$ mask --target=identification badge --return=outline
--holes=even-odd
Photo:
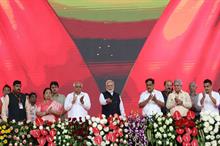
[[[19,109],[23,109],[23,105],[20,101],[19,105]]]

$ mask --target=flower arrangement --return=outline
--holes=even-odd
[[[53,126],[56,132],[56,135],[54,137],[54,141],[56,145],[61,145],[70,146],[70,145],[72,142],[71,134],[69,128],[69,121],[68,119],[64,119],[66,120],[62,122],[59,118],[58,122],[55,123],[51,125],[52,128]]]
[[[100,117],[92,117],[88,119],[90,127],[89,128],[89,135],[88,137],[89,141],[87,141],[87,145],[126,145],[127,143],[126,139],[124,138],[129,137],[124,133],[128,132],[128,129],[126,127],[127,119],[122,117],[115,114],[114,116],[110,116],[106,119],[105,115],[101,115]]]
[[[195,113],[191,111],[188,111],[186,117],[182,117],[178,111],[177,111],[173,113],[173,118],[175,122],[175,126],[177,135],[176,139],[178,143],[183,145],[184,146],[198,146],[198,142],[197,138],[198,134],[198,130],[195,123]]]
[[[69,142],[72,144],[74,144],[78,146],[82,146],[86,145],[87,140],[88,142],[89,128],[89,123],[87,119],[83,118],[79,118],[78,121],[76,118],[72,118],[74,119],[69,120],[70,138],[73,140]]]
[[[220,133],[219,129],[220,125],[220,115],[216,114],[208,113],[201,113],[201,118],[202,128],[200,128],[204,131],[200,132],[201,139],[204,139],[203,144],[204,142],[205,146],[215,146],[220,145],[220,136],[219,132]]]
[[[24,145],[28,146],[37,145],[42,146],[46,145],[51,146],[59,146],[63,145],[70,146],[88,146],[93,145],[104,146],[113,145],[111,146],[140,145],[153,145],[157,146],[161,145],[166,146],[178,145],[189,146],[196,146],[200,145],[211,146],[216,146],[220,145],[220,133],[219,129],[220,125],[220,116],[215,114],[205,113],[201,113],[201,119],[195,119],[195,112],[189,111],[186,117],[182,117],[179,112],[175,112],[171,117],[170,113],[165,116],[157,114],[149,118],[144,117],[136,113],[132,113],[126,117],[122,117],[117,115],[106,117],[102,115],[98,117],[93,117],[87,116],[83,119],[67,119],[64,121],[59,120],[55,123],[45,122],[42,119],[38,118],[34,124],[29,123],[12,121],[8,123],[0,122],[0,146],[6,145],[11,146],[19,146]]]
[[[36,123],[34,123],[33,128],[30,132],[31,136],[36,140],[39,145],[40,146],[44,146],[46,144],[49,146],[55,146],[54,139],[55,134],[56,136],[56,131],[52,125],[53,125],[52,123],[48,122],[44,122],[41,118],[37,118],[36,121]]]
[[[131,146],[135,145],[144,146],[148,144],[147,138],[145,134],[145,132],[147,128],[147,121],[146,117],[142,116],[138,115],[140,114],[133,113],[128,116],[128,125],[124,125],[128,127],[128,137],[124,137],[127,138],[128,138],[128,145]]]
[[[161,114],[156,114],[151,117],[148,118],[147,137],[148,137],[150,142],[152,145],[156,145],[171,146],[175,144],[175,130],[173,124],[173,119],[170,113],[168,113],[166,117]]]
[[[31,131],[30,127],[33,127],[33,124],[32,123],[20,122],[16,123],[14,120],[9,123],[10,125],[10,127],[11,131],[9,136],[8,134],[8,141],[9,141],[8,145],[11,146],[20,146],[27,145],[32,146],[33,144],[33,140],[30,134],[30,129]]]

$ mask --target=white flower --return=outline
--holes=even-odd
[[[87,141],[86,144],[87,146],[91,146],[93,144],[91,142]]]
[[[92,125],[92,127],[96,127],[97,125],[98,124],[94,122]]]
[[[102,136],[105,134],[102,130],[100,133],[101,137]]]
[[[212,131],[214,129],[212,128],[214,127],[210,126],[208,128],[209,131]]]
[[[167,126],[165,125],[163,125],[163,127],[165,130]]]
[[[127,133],[128,131],[128,129],[124,129],[124,132]]]
[[[211,146],[211,143],[209,142],[205,142],[205,146]]]
[[[165,121],[166,126],[167,125],[171,124],[170,123],[168,119],[166,120]]]
[[[164,131],[163,127],[160,127],[159,129],[163,134]]]
[[[97,128],[100,130],[102,130],[102,125],[98,124]]]
[[[220,140],[218,140],[218,144],[220,144]]]
[[[128,126],[128,122],[125,122],[124,124],[127,128]]]
[[[206,139],[209,140],[211,136],[209,134],[208,136],[207,134]]]
[[[171,138],[174,139],[175,139],[175,135],[172,135]]]
[[[93,117],[91,118],[92,122],[95,122],[97,120],[95,119],[97,118]]]
[[[171,124],[173,121],[173,119],[171,118],[169,120]]]
[[[215,140],[211,142],[212,146],[217,146],[217,141]]]
[[[158,122],[162,121],[162,118],[160,116],[157,120]]]
[[[106,132],[110,131],[109,130],[109,127],[105,127],[104,130]]]
[[[100,123],[100,120],[101,119],[97,118],[94,120],[98,123]]]
[[[47,126],[46,129],[49,130],[51,129]]]
[[[163,134],[163,137],[166,138],[167,136],[167,134]]]
[[[101,143],[101,146],[105,146],[106,144],[103,140]]]
[[[88,121],[90,119],[90,115],[86,115],[87,116],[85,117]]]
[[[89,127],[89,131],[93,131],[93,128],[91,127]]]
[[[220,115],[216,115],[215,118],[216,121],[220,122]]]
[[[220,134],[216,135],[216,139],[220,139],[220,135],[218,135]]]
[[[209,129],[208,128],[204,128],[204,133],[208,133],[209,131]]]
[[[39,129],[42,130],[43,128],[43,126],[39,126]]]
[[[171,117],[171,113],[167,113],[167,116],[170,117]]]
[[[157,128],[159,126],[155,123],[153,124],[154,128]]]
[[[160,145],[162,145],[162,141],[159,140],[157,143]]]
[[[170,143],[167,139],[166,144],[166,145],[170,145]]]
[[[173,126],[169,126],[169,130],[172,131],[174,130]]]
[[[213,125],[215,122],[213,118],[212,117],[209,121],[209,123]]]
[[[216,139],[214,138],[216,137],[212,135],[210,138],[212,140]]]
[[[204,126],[207,127],[209,127],[209,123],[208,122],[204,122]]]

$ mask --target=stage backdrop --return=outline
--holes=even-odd
[[[147,0],[107,0],[103,1],[97,0],[82,0],[78,1],[64,0],[32,0],[9,0],[7,1],[0,1],[0,87],[7,83],[11,85],[14,79],[22,80],[24,92],[36,91],[39,97],[39,101],[42,100],[42,92],[43,88],[48,86],[51,80],[55,80],[59,82],[61,87],[60,91],[66,95],[72,91],[72,83],[79,80],[83,82],[85,91],[89,93],[92,104],[91,114],[100,114],[100,107],[98,99],[100,92],[104,90],[104,82],[108,79],[113,79],[116,84],[116,91],[120,92],[127,112],[138,110],[138,102],[140,93],[145,90],[145,79],[151,77],[156,81],[155,88],[163,90],[163,81],[167,79],[173,80],[177,78],[183,81],[185,91],[190,81],[196,81],[199,86],[198,91],[202,91],[202,82],[205,78],[209,78],[213,80],[215,90],[220,86],[220,55],[219,51],[220,31],[220,0],[174,0],[170,1],[166,0],[159,0],[155,1]]]

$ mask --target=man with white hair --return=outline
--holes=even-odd
[[[174,83],[174,90],[168,97],[167,103],[166,106],[169,110],[170,108],[171,115],[172,113],[172,116],[175,111],[179,111],[181,115],[182,116],[186,116],[188,111],[192,106],[192,102],[190,97],[188,93],[183,91],[182,88],[182,81],[180,80],[175,80]]]
[[[86,115],[88,115],[88,111],[90,110],[91,104],[89,96],[87,93],[83,92],[82,91],[83,84],[80,82],[75,82],[73,85],[74,89],[75,90],[71,93],[67,95],[66,100],[65,98],[64,108],[67,112],[68,119],[69,118],[77,118],[79,120],[80,117],[85,118]]]
[[[105,84],[106,88],[106,91],[101,93],[99,99],[100,103],[102,106],[102,114],[106,115],[106,117],[110,116],[111,115],[117,114],[123,116],[125,116],[125,113],[123,103],[120,95],[114,91],[115,87],[114,81],[110,80],[107,80]]]

